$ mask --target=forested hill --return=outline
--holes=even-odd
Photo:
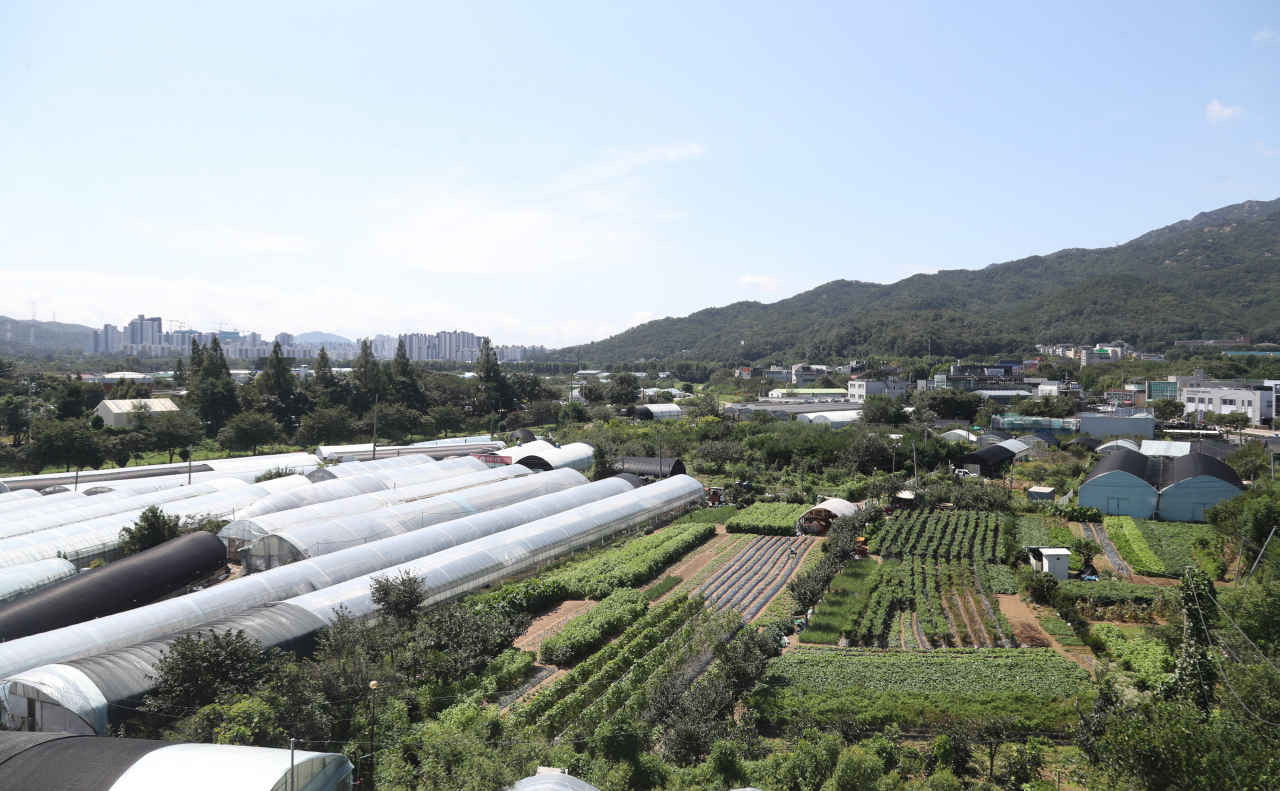
[[[92,328],[83,325],[50,321],[37,321],[33,323],[30,319],[12,318],[0,315],[0,353],[9,354],[29,354],[33,352],[66,353],[78,353],[83,350],[86,335]],[[31,344],[33,325],[35,344]]]
[[[1096,249],[1073,248],[973,270],[946,270],[930,275],[918,275],[887,285],[839,279],[771,305],[750,301],[699,311],[686,317],[654,320],[604,340],[552,353],[595,363],[623,362],[643,357],[731,361],[855,356],[873,353],[924,354],[931,345],[934,354],[994,354],[1027,351],[1037,342],[1095,343],[1120,339],[1139,344],[1199,338],[1251,336],[1255,342],[1280,340],[1280,201],[1250,201],[1216,210],[1144,235],[1120,246]]]

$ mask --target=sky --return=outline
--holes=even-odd
[[[1280,198],[1280,5],[1272,3],[627,3],[233,2],[0,2],[0,314],[79,323],[120,325],[141,312],[194,326],[264,333],[326,331],[351,337],[463,329],[507,343],[559,346],[607,337],[644,321],[744,300],[775,301],[839,278],[887,283],[940,269],[974,268],[1071,247],[1102,247],[1226,204]]]

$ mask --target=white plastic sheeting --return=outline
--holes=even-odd
[[[567,468],[587,473],[593,465],[593,447],[585,443],[573,443],[559,448],[540,440],[517,448],[509,448],[501,452],[501,455],[510,457],[513,464],[523,464],[532,469],[543,470]]]
[[[236,515],[240,520],[256,516],[291,510],[307,506],[384,490],[389,487],[375,476],[367,474],[346,478],[329,480],[287,492],[282,492],[263,498]]]
[[[119,556],[120,529],[131,524],[144,509],[140,507],[133,510],[39,531],[0,539],[0,568],[11,567],[61,555],[77,565],[88,565],[95,557],[112,560]],[[182,500],[159,504],[164,513],[180,517],[233,517],[236,510],[247,506],[266,495],[296,487],[310,485],[303,476],[295,475],[250,485],[234,480],[225,489]]]
[[[316,557],[462,518],[477,513],[503,508],[528,499],[551,494],[580,485],[583,476],[572,470],[560,470],[536,476],[514,477],[458,491],[441,494],[366,513],[354,514],[337,520],[313,523],[274,532],[258,540],[241,553],[247,571],[259,571],[307,557]],[[525,467],[513,464],[510,470],[517,475]],[[450,523],[449,530],[458,529]],[[492,475],[486,471],[479,476]]]
[[[439,480],[378,491],[253,517],[239,518],[224,527],[218,536],[225,541],[249,542],[271,533],[293,526],[336,519],[355,514],[363,513],[496,481],[529,473],[523,467],[515,471],[497,474],[471,459],[456,459],[441,463],[450,465],[448,475]],[[472,464],[481,467],[477,472]]]
[[[680,475],[526,524],[520,527],[492,534],[422,558],[386,569],[383,573],[392,577],[406,571],[426,582],[426,604],[444,601],[622,531],[655,521],[700,501],[703,495],[703,485],[688,475]],[[287,602],[331,622],[338,607],[345,607],[357,617],[374,612],[370,584],[371,574],[291,599]]]
[[[30,564],[0,569],[0,602],[8,601],[64,579],[75,576],[78,572],[74,564],[62,558],[52,558]]]
[[[167,746],[143,755],[118,778],[108,791],[225,791],[229,786],[241,791],[350,791],[352,766],[342,754],[246,746],[190,743]]]
[[[137,495],[129,493],[115,492],[82,499],[71,503],[55,503],[21,511],[0,522],[0,540],[45,530],[55,527],[90,521],[100,517],[139,511],[153,505],[159,505],[214,493],[246,487],[246,483],[233,479],[220,479],[185,487]]]
[[[492,441],[492,436],[487,434],[467,437],[458,437],[414,443],[408,446],[379,446],[379,452],[386,451],[394,452],[405,447],[420,448],[446,448],[452,445],[464,445],[488,442]],[[327,461],[339,458],[347,454],[368,452],[373,450],[373,443],[332,446],[317,446],[316,456],[323,460]]]
[[[1117,439],[1099,445],[1095,452],[1102,455],[1108,454],[1114,451],[1122,449],[1140,452],[1140,446],[1135,442],[1125,439]]]
[[[216,473],[221,472],[225,476],[242,473],[259,473],[282,467],[290,467],[303,474],[315,468],[320,463],[314,455],[301,452],[194,461],[195,466],[205,465]],[[143,465],[133,467],[98,470],[82,470],[79,474],[79,487],[84,488],[109,481],[122,473],[130,473],[132,477],[122,480],[135,480],[151,476],[184,476],[188,469],[187,462],[176,462],[169,464]],[[25,488],[42,488],[38,484],[46,482],[50,485],[61,482],[74,474],[62,472],[5,479],[19,483]]]
[[[203,590],[113,615],[0,644],[0,680],[28,670],[86,656],[92,656],[139,643],[270,602],[288,599],[419,558],[435,547],[440,538],[433,530],[416,531],[232,580]],[[467,521],[482,519],[499,526],[523,516],[527,521],[544,517],[556,505],[561,510],[578,507],[632,488],[628,482],[615,478],[589,484],[584,477],[573,489],[471,517]]]
[[[833,428],[841,428],[849,425],[861,419],[861,411],[855,410],[840,411],[800,414],[796,416],[797,421],[804,421],[819,425],[827,424]]]
[[[14,517],[7,516],[12,513],[50,503],[62,503],[64,507],[73,507],[66,504],[67,500],[80,499],[87,495],[83,492],[64,492],[56,494],[41,496],[37,491],[28,489],[10,493],[0,496],[0,522]]]

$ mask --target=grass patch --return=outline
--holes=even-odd
[[[830,584],[829,591],[815,608],[815,614],[808,626],[800,635],[800,639],[805,642],[833,645],[837,644],[849,619],[851,611],[858,596],[867,584],[867,579],[878,566],[872,560],[850,561]]]
[[[647,596],[650,601],[655,601],[663,596],[678,585],[683,581],[681,577],[673,575],[667,575],[664,579],[646,591]]]

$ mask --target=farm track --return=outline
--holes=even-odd
[[[1092,532],[1096,541],[1101,545],[1107,558],[1117,573],[1124,577],[1130,577],[1132,572],[1123,561],[1107,533],[1103,524],[1090,522],[1082,522],[1082,527]]]
[[[1009,637],[1004,634],[990,599],[983,590],[981,580],[977,572],[977,565],[975,562],[974,567],[974,579],[977,592],[977,597],[982,603],[987,615],[995,626],[998,635],[1001,643],[1004,648],[1013,648],[1015,647]]]
[[[917,644],[920,650],[931,650],[932,647],[926,637],[919,621],[919,614],[913,610],[911,614],[912,628],[915,635]]]
[[[977,616],[977,612],[966,587],[955,587],[955,594],[972,643],[977,647],[990,647],[990,641],[985,626]]]

